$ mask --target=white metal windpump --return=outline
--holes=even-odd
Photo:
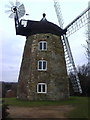
[[[14,18],[15,22],[15,27],[18,27],[19,21],[19,19],[25,15],[25,8],[23,3],[22,5],[19,1],[15,0],[17,1],[14,3],[12,1],[8,2],[11,4],[5,6],[10,9],[8,10],[7,10],[4,12],[9,14],[9,18]]]

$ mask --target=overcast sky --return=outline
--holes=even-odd
[[[0,52],[1,50],[0,57],[0,66],[2,66],[0,69],[0,73],[2,77],[1,76],[0,81],[18,82],[18,77],[21,63],[23,51],[26,39],[25,38],[25,37],[15,35],[15,31],[14,20],[8,17],[10,15],[5,13],[5,10],[9,10],[11,8],[6,8],[7,5],[10,5],[9,0],[0,0],[0,39]],[[28,13],[29,15],[30,16],[25,16],[22,18],[33,20],[38,20],[38,21],[42,19],[42,14],[45,13],[46,13],[46,17],[48,21],[52,22],[58,25],[58,21],[56,15],[54,7],[53,0],[18,0],[22,3],[24,3],[27,15]],[[73,55],[76,66],[86,64],[87,62],[87,60],[85,54],[85,48],[82,46],[87,43],[84,41],[87,39],[86,36],[85,31],[86,33],[86,26],[85,26],[74,34],[69,37],[69,41]],[[64,27],[67,25],[80,14],[88,7],[88,0],[59,0],[60,6],[61,6],[62,14],[64,21]],[[15,2],[15,0],[10,0],[13,1]]]

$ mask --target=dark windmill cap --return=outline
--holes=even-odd
[[[63,34],[63,30],[55,24],[52,23],[48,21],[47,22],[46,15],[47,14],[43,13],[43,18],[39,21],[33,24],[32,25],[32,30],[30,31],[33,31],[29,34],[43,33],[51,33],[56,35],[60,35],[59,36]]]
[[[39,21],[34,21],[28,20],[27,25],[27,27],[26,27],[24,32],[22,32],[26,35],[24,36],[29,36],[35,34],[46,33],[50,33],[60,36],[63,34],[64,34],[64,30],[60,28],[60,27],[55,24],[51,22],[47,21],[46,16],[45,12],[44,14],[43,12],[43,18]]]

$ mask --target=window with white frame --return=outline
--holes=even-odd
[[[40,50],[44,51],[45,50],[46,52],[47,48],[47,42],[45,41],[40,41],[38,44],[39,51]]]
[[[29,21],[25,20],[21,20],[21,26],[22,24],[25,28],[27,26],[27,22]]]
[[[37,93],[47,93],[47,84],[45,83],[38,83],[37,86]]]
[[[39,60],[38,63],[38,70],[42,71],[46,71],[47,69],[47,61],[43,60]]]

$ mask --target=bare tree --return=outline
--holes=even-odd
[[[87,41],[86,39],[87,44],[87,48],[86,53],[87,51],[88,60],[89,66],[90,64],[90,9],[88,12],[89,19],[88,20],[88,28],[87,26],[88,29],[86,34],[87,36]],[[88,7],[90,7],[90,0],[88,3]]]
[[[87,41],[86,39],[87,45],[88,46],[84,46],[86,50],[88,61],[89,64],[90,62],[90,31],[88,29],[86,34],[87,36]]]
[[[86,66],[85,64],[81,66],[78,66],[78,73],[81,85],[83,93],[81,94],[85,96],[90,96],[90,66],[87,64]]]

